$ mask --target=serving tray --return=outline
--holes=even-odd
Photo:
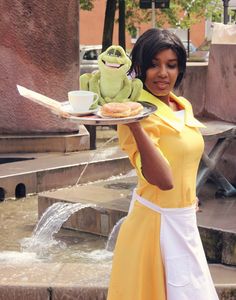
[[[48,108],[51,112],[62,118],[70,120],[70,121],[85,125],[110,125],[125,124],[135,122],[144,119],[157,110],[157,107],[154,105],[144,101],[138,101],[143,105],[144,109],[138,115],[127,117],[120,118],[104,117],[100,114],[100,109],[96,110],[84,115],[84,114],[76,116],[74,113],[70,113],[70,110],[68,110],[68,101],[60,102],[33,91],[21,86],[17,85],[17,88],[21,96],[22,96],[38,104]]]
[[[118,118],[106,117],[102,117],[99,110],[96,112],[90,115],[82,116],[74,116],[72,115],[68,116],[68,119],[74,122],[76,122],[80,124],[89,125],[112,125],[125,124],[135,122],[147,117],[151,114],[155,112],[158,108],[156,106],[147,102],[140,101],[144,108],[142,112],[135,116],[126,117]]]

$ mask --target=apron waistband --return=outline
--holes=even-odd
[[[132,211],[135,201],[137,201],[139,202],[146,207],[147,207],[156,212],[163,214],[181,214],[195,211],[195,204],[187,207],[179,208],[163,208],[148,200],[144,198],[137,194],[136,189],[134,189],[132,198],[129,209],[129,213]]]

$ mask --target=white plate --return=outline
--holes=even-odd
[[[82,111],[78,112],[74,111],[73,107],[71,106],[69,102],[63,102],[61,105],[61,107],[62,111],[66,112],[74,116],[84,116],[93,114],[97,112],[99,108],[93,109],[94,110]]]

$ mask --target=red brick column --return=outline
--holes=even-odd
[[[236,44],[212,44],[210,50],[210,55],[207,75],[206,90],[205,115],[208,115],[224,121],[236,123]],[[230,179],[232,183],[236,184],[236,162],[235,158],[236,152],[236,141],[233,141],[229,148],[226,152],[223,159],[221,161],[220,168],[226,176]]]
[[[53,98],[59,101],[63,101],[67,100],[67,92],[72,89],[78,88],[79,66],[79,49],[78,32],[79,10],[77,0],[60,1],[54,0],[14,0],[10,1],[6,0],[2,0],[0,4],[1,15],[0,22],[0,110],[0,134],[14,134],[40,132],[70,132],[78,129],[78,125],[61,120],[44,108],[20,96],[17,91],[16,84],[18,84]]]
[[[236,55],[236,45],[224,44],[211,44],[210,54],[207,77],[206,90],[206,101],[205,110],[209,115],[213,115],[217,118],[225,121],[232,122],[236,122]]]

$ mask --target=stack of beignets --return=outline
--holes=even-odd
[[[100,111],[102,116],[107,117],[118,118],[129,117],[137,115],[143,110],[143,106],[141,103],[132,101],[122,102],[124,103],[113,102],[107,103],[102,106]]]

